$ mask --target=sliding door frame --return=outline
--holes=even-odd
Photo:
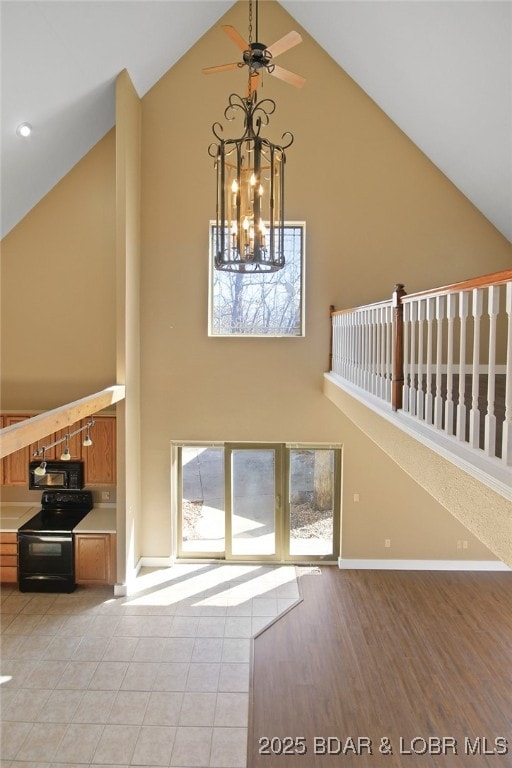
[[[337,562],[341,549],[341,499],[342,477],[342,444],[286,443],[284,447],[284,501],[282,518],[283,530],[283,541],[282,562]],[[334,450],[333,502],[333,535],[332,540],[333,552],[319,555],[306,554],[304,555],[290,554],[290,538],[291,534],[290,527],[290,481],[291,450]]]
[[[173,492],[171,496],[173,556],[180,560],[210,560],[222,562],[336,562],[340,554],[341,528],[342,444],[310,443],[301,443],[180,441],[171,443],[171,459]],[[310,554],[300,555],[290,555],[290,456],[293,449],[298,450],[334,450],[333,501],[333,553],[319,555]],[[275,460],[274,498],[275,542],[275,553],[270,555],[237,555],[232,552],[232,472],[231,458],[234,450],[259,450],[274,450]],[[201,551],[187,551],[183,549],[183,448],[216,448],[224,450],[224,515],[225,523],[223,552]]]
[[[224,464],[225,476],[225,497],[226,517],[225,554],[226,560],[235,561],[253,561],[264,562],[281,560],[280,554],[282,550],[282,521],[283,513],[282,498],[283,456],[284,448],[283,444],[273,443],[225,443],[225,460]],[[243,450],[251,451],[264,450],[273,450],[275,459],[274,470],[274,554],[233,554],[233,537],[232,528],[233,506],[233,491],[232,462],[233,452]]]

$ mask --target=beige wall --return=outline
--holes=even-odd
[[[2,241],[1,332],[2,379],[1,404],[3,409],[46,410],[94,393],[115,382],[115,239],[115,131],[111,130]]]
[[[305,89],[298,90],[267,76],[259,95],[275,98],[278,107],[265,134],[277,141],[285,130],[292,130],[296,140],[287,153],[286,218],[307,222],[306,331],[305,339],[211,339],[207,338],[208,252],[208,222],[215,214],[214,170],[206,149],[213,139],[210,123],[222,120],[228,94],[245,91],[245,75],[238,71],[205,77],[200,68],[236,58],[236,50],[217,25],[143,98],[143,172],[142,381],[144,550],[147,555],[165,555],[170,535],[169,441],[175,440],[341,441],[345,447],[345,487],[356,486],[363,499],[379,499],[359,522],[363,507],[347,504],[344,515],[350,553],[376,552],[372,536],[368,539],[368,522],[389,519],[389,526],[412,530],[419,518],[424,526],[423,557],[446,557],[445,537],[453,538],[455,521],[422,491],[413,505],[402,493],[397,507],[382,492],[384,478],[389,486],[410,485],[399,470],[355,431],[348,420],[322,396],[322,373],[327,367],[329,335],[328,307],[352,305],[387,296],[396,281],[403,281],[410,292],[508,266],[512,248],[497,232],[352,81],[306,34],[303,44],[283,55],[280,64],[307,77]],[[260,38],[270,42],[298,25],[278,6],[270,1],[262,6]],[[246,29],[246,6],[238,4],[223,19],[242,31]],[[419,552],[417,543],[402,535],[399,556],[407,557]],[[371,451],[373,467],[358,478],[357,467],[367,467],[366,450]]]
[[[208,262],[208,222],[215,214],[214,170],[207,149],[212,140],[211,123],[222,118],[229,93],[245,89],[245,76],[239,71],[204,77],[200,68],[236,59],[237,50],[216,24],[142,99],[141,311],[142,527],[141,552],[148,556],[166,556],[170,553],[171,440],[237,440],[341,442],[344,447],[344,557],[457,557],[456,539],[471,539],[466,530],[379,450],[324,396],[322,375],[327,366],[329,339],[329,304],[342,307],[385,297],[400,280],[410,292],[510,266],[512,247],[305,33],[303,44],[283,55],[280,64],[307,77],[305,89],[298,90],[267,76],[259,95],[276,99],[277,109],[265,134],[277,141],[285,130],[292,130],[296,140],[288,152],[286,218],[307,223],[306,337],[302,339],[208,339],[207,334]],[[59,285],[73,291],[72,270],[98,292],[95,319],[78,324],[85,363],[62,368],[64,401],[82,394],[83,376],[110,383],[115,371],[113,287],[114,263],[114,175],[113,136],[106,137],[6,239],[9,288],[25,280],[40,253],[71,265]],[[11,383],[9,407],[49,407],[55,403],[54,376],[41,351],[37,354],[42,372],[29,363],[23,346],[18,363],[10,352],[7,369],[7,383],[22,382],[27,395],[18,403]],[[276,4],[270,1],[262,6],[260,35],[268,44],[298,25]],[[16,319],[17,302],[10,301],[7,312],[11,350],[31,336],[33,303],[22,297],[25,312],[20,324]],[[234,7],[223,20],[243,32],[247,28],[246,3]],[[84,199],[96,201],[99,227],[93,228],[88,209],[82,211]],[[46,331],[58,329],[60,312],[53,312],[46,318]],[[82,245],[94,230],[99,241],[94,249]],[[383,531],[398,545],[384,551]],[[475,557],[488,558],[488,552],[475,546]],[[78,298],[65,300],[80,314]],[[401,488],[396,501],[390,499],[391,488]],[[26,269],[11,266],[21,255]],[[41,307],[42,298],[32,289],[30,295]],[[353,492],[360,493],[360,504],[351,502]],[[106,351],[97,341],[106,337]]]

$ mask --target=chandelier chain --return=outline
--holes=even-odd
[[[252,29],[253,11],[252,0],[249,0],[249,23],[248,36],[249,50],[251,50],[251,46],[253,41],[252,36]],[[252,73],[250,65],[248,67],[248,82],[247,97],[249,102],[253,101],[252,100]]]

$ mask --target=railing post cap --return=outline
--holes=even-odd
[[[401,297],[407,293],[404,289],[405,285],[400,283],[396,283],[394,288],[392,297],[393,299],[393,307],[399,306]]]

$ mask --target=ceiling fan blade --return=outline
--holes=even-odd
[[[291,72],[276,65],[274,67],[270,74],[285,82],[298,88],[302,88],[306,81],[305,78],[295,73]]]
[[[204,68],[201,71],[205,74],[213,74],[215,73],[235,69],[240,65],[236,62],[232,63],[220,65]]]
[[[266,49],[271,53],[273,59],[293,47],[302,42],[302,38],[299,33],[295,31],[291,31],[272,45]]]
[[[229,25],[222,25],[222,29],[241,50],[244,51],[248,49],[248,44],[240,34],[233,26]]]

